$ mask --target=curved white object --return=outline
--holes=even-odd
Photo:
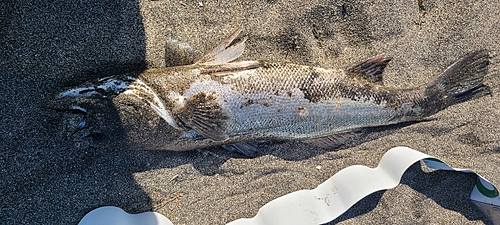
[[[452,170],[470,173],[474,171],[453,168],[431,156],[406,147],[396,147],[385,153],[377,167],[373,168],[357,165],[348,167],[340,171],[313,190],[301,190],[278,198],[268,203],[261,208],[255,217],[248,219],[239,219],[228,224],[231,225],[242,225],[285,224],[289,225],[296,224],[322,224],[332,221],[346,211],[357,202],[368,195],[377,191],[396,187],[406,169],[419,160],[423,160],[429,168],[437,169]],[[496,224],[500,224],[500,199],[497,189],[490,183],[478,174],[478,182],[472,193],[471,198],[481,211]]]
[[[118,207],[110,206],[105,206],[93,210],[84,216],[78,225],[173,225],[173,223],[161,214],[154,212],[145,212],[137,214],[130,214]]]
[[[357,202],[368,195],[377,191],[396,187],[406,169],[419,160],[423,160],[428,167],[439,170],[450,170],[471,173],[475,173],[470,170],[452,168],[440,160],[428,155],[406,147],[396,147],[385,153],[377,167],[373,168],[357,165],[345,168],[314,189],[297,191],[278,198],[261,207],[256,216],[248,219],[239,219],[227,225],[274,225],[281,224],[292,225],[321,224],[329,222],[341,215]],[[82,219],[79,225],[96,224],[123,224],[127,225],[138,224],[173,225],[169,220],[157,213],[148,212],[134,215],[128,214],[116,207],[102,207],[91,212]],[[498,190],[489,181],[478,175],[478,180],[471,194],[471,199],[481,212],[496,225],[500,225],[500,198]]]

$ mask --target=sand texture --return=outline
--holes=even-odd
[[[432,116],[430,121],[415,124],[391,131],[373,140],[354,144],[337,151],[329,151],[302,143],[287,142],[263,144],[257,157],[252,159],[217,148],[186,152],[139,151],[131,149],[90,147],[59,137],[62,114],[42,107],[43,101],[70,86],[121,72],[176,64],[180,54],[171,43],[186,42],[194,51],[193,58],[200,57],[238,26],[245,26],[242,35],[247,37],[247,48],[240,60],[262,60],[328,67],[344,68],[376,54],[384,53],[393,57],[385,71],[384,81],[387,86],[402,88],[414,87],[428,81],[466,53],[485,48],[495,55],[500,49],[500,0],[419,1],[345,0],[320,1],[278,0],[235,1],[223,0],[155,0],[127,1],[123,0],[47,1],[7,0],[0,3],[0,177],[1,224],[76,224],[86,213],[100,206],[113,205],[132,213],[154,210],[166,216],[175,224],[224,224],[239,218],[254,216],[260,207],[271,200],[294,191],[313,188],[345,167],[358,164],[375,167],[386,150],[396,146],[407,146],[439,158],[453,167],[473,169],[500,188],[500,91],[497,57],[493,59],[486,82],[492,88],[492,95],[450,107]],[[333,222],[342,224],[490,224],[468,199],[476,176],[454,172],[430,171],[416,164],[408,170],[398,188],[371,194]]]

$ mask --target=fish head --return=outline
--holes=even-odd
[[[81,147],[98,146],[109,142],[124,133],[123,131],[116,107],[112,104],[112,99],[125,89],[129,81],[108,78],[91,82],[87,82],[79,86],[68,88],[45,100],[43,104],[44,107],[54,112],[58,116],[57,132],[55,136],[65,141],[71,141],[75,143],[75,146]]]
[[[126,76],[116,76],[101,79],[83,84],[79,86],[68,88],[56,94],[51,98],[45,101],[44,107],[53,111],[58,114],[58,131],[56,136],[64,140],[74,142],[76,146],[99,147],[115,147],[145,150],[165,150],[178,151],[189,150],[211,144],[210,140],[200,141],[203,137],[191,129],[184,127],[178,119],[174,119],[172,112],[174,108],[183,108],[185,97],[179,94],[175,95],[162,96],[139,79]]]

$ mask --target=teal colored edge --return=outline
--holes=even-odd
[[[482,183],[480,178],[478,177],[477,176],[476,186],[479,192],[483,195],[490,198],[495,198],[499,196],[499,192],[497,188],[493,186],[493,190],[491,190],[485,187],[484,186]]]
[[[493,185],[493,190],[491,190],[487,188],[482,184],[480,180],[481,179],[479,176],[477,177],[476,186],[477,188],[480,193],[485,196],[491,198],[495,198],[499,196],[499,192],[497,188],[494,186]],[[447,164],[442,161],[438,159],[434,158],[425,158],[424,160],[432,161],[441,163],[445,164]]]

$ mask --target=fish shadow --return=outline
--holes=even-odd
[[[476,179],[475,174],[467,174],[458,172],[437,170],[430,172],[424,172],[420,167],[420,163],[415,163],[406,170],[401,179],[400,184],[405,185],[422,194],[426,197],[409,203],[415,205],[415,207],[422,207],[423,199],[431,199],[437,204],[443,208],[457,212],[464,216],[470,221],[475,221],[480,220],[486,224],[491,224],[491,222],[479,212],[470,199],[470,194],[474,186]],[[204,156],[211,159],[207,161],[198,161],[192,165],[199,171],[205,175],[209,176],[224,172],[218,168],[229,158],[246,158],[246,156],[234,153],[230,153],[221,148],[213,147],[215,148],[206,149],[208,153],[200,151]],[[434,119],[425,119],[427,120],[409,122],[385,126],[364,129],[361,134],[357,139],[348,142],[333,151],[338,151],[347,149],[391,134],[404,127],[433,120]],[[282,142],[268,142],[260,145],[259,156],[272,155],[287,160],[297,161],[304,160],[331,151],[319,148],[312,148],[305,154],[302,152],[298,153],[294,153],[293,148],[282,148],[274,149],[272,145],[281,144],[287,145]],[[325,224],[334,224],[369,213],[373,211],[381,202],[383,196],[388,190],[380,190],[367,196],[356,203],[340,216],[334,220]],[[417,218],[423,216],[424,210],[417,209],[412,212]]]

